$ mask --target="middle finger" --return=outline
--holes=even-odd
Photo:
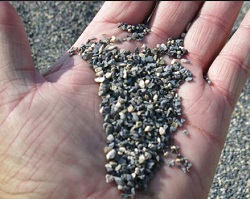
[[[203,2],[181,1],[170,1],[166,2],[160,2],[157,6],[151,20],[150,19],[151,34],[149,38],[148,37],[148,42],[153,44],[153,45],[157,43],[161,43],[167,40],[167,38],[171,37],[175,38],[180,37],[181,34],[186,27],[188,23],[192,21],[193,19],[197,14],[201,7],[203,3]]]

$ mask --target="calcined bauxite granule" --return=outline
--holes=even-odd
[[[98,95],[103,99],[100,105],[100,113],[103,117],[104,121],[103,127],[106,133],[107,145],[104,149],[107,161],[105,166],[107,171],[106,182],[109,183],[114,181],[117,185],[117,188],[123,192],[122,198],[134,197],[137,190],[145,190],[149,181],[160,167],[163,161],[163,157],[170,153],[175,154],[175,159],[169,163],[169,166],[178,165],[185,173],[190,171],[191,163],[178,152],[179,147],[172,144],[172,133],[182,126],[185,121],[182,117],[181,98],[177,93],[178,89],[183,82],[192,80],[192,73],[180,64],[189,62],[181,58],[188,53],[183,46],[183,38],[175,39],[169,38],[166,43],[158,44],[155,48],[151,49],[144,44],[140,48],[135,48],[134,52],[118,48],[115,44],[134,40],[142,42],[144,36],[151,32],[146,24],[130,25],[123,23],[119,23],[118,27],[125,31],[129,32],[129,36],[122,38],[110,37],[103,40],[90,39],[84,44],[77,49],[72,49],[69,51],[70,55],[79,54],[83,59],[88,61],[91,67],[95,72],[96,76],[95,81],[100,84]],[[162,57],[166,55],[173,58],[171,64],[167,64]]]

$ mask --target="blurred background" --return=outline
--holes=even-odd
[[[40,71],[42,71],[51,65],[67,50],[71,47],[91,21],[102,5],[103,1],[43,1],[11,1],[11,3],[16,9],[24,24],[30,43],[32,55],[36,68]],[[250,78],[243,89],[232,117],[228,136],[219,163],[214,181],[209,194],[208,199],[250,199],[250,163],[250,146],[249,148],[250,132]],[[236,21],[232,30],[232,35],[237,29],[239,24],[250,7],[250,2],[244,2],[240,13]]]

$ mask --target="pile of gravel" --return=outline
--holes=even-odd
[[[36,66],[40,70],[42,70],[50,65],[65,51],[69,49],[96,14],[103,2],[98,1],[92,2],[64,2],[60,1],[46,2],[42,1],[28,2],[12,1],[12,5],[16,8],[24,23],[31,45],[32,56]],[[250,123],[249,119],[250,108],[249,104],[250,88],[250,80],[249,80],[243,89],[233,114],[229,131],[216,174],[208,198],[213,199],[245,198],[250,199],[249,160],[250,154],[249,145]],[[234,26],[232,33],[236,30],[239,25],[239,23],[250,7],[250,2],[244,2],[241,12]]]
[[[69,52],[69,56],[76,54],[80,55],[82,59],[88,61],[91,67],[96,74],[95,82],[99,83],[99,90],[98,94],[102,99],[100,106],[100,112],[104,120],[103,128],[106,133],[107,146],[104,149],[108,163],[105,166],[107,171],[106,180],[107,184],[115,180],[118,190],[123,191],[122,198],[134,198],[137,190],[145,190],[148,183],[160,167],[164,161],[163,157],[171,153],[174,157],[169,164],[170,167],[176,166],[181,169],[185,173],[190,172],[191,163],[179,153],[179,146],[172,145],[172,135],[178,128],[183,126],[185,119],[181,117],[182,113],[181,106],[181,98],[177,92],[178,88],[185,82],[193,81],[192,73],[181,65],[181,61],[185,63],[189,61],[181,58],[189,52],[183,47],[184,38],[176,39],[169,38],[166,43],[158,44],[152,50],[143,44],[140,50],[137,46],[133,52],[118,48],[117,44],[127,41],[134,40],[143,42],[143,37],[150,32],[148,25],[144,24],[131,25],[121,22],[117,26],[130,34],[123,38],[117,38],[114,36],[97,41],[95,38],[89,39],[78,48],[72,48]],[[172,59],[171,63],[167,64],[162,57],[166,55]]]

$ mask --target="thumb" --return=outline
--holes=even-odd
[[[22,22],[15,9],[11,6],[9,2],[0,2],[0,61],[0,87],[4,85],[9,82],[17,81],[24,81],[26,85],[34,80],[34,74],[35,70],[30,51],[30,48],[27,36]]]

